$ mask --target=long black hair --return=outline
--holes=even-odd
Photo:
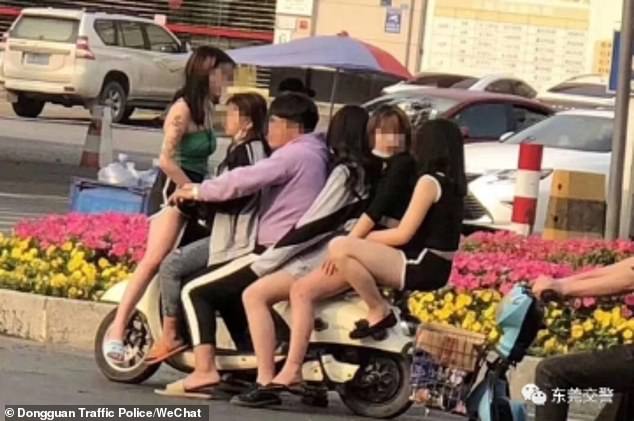
[[[175,93],[175,100],[182,98],[186,103],[190,109],[191,117],[195,124],[202,126],[205,122],[207,106],[209,99],[210,86],[209,77],[210,72],[225,63],[235,67],[235,63],[228,54],[220,49],[209,46],[201,46],[196,48],[190,57],[185,67],[185,85]]]
[[[455,193],[462,196],[466,196],[467,188],[464,161],[464,141],[461,131],[454,122],[444,119],[433,119],[424,122],[416,127],[411,151],[418,164],[419,175],[438,173],[444,174],[455,189]]]
[[[350,172],[346,187],[356,194],[361,194],[357,191],[359,180],[362,176],[365,186],[372,186],[379,176],[381,167],[380,161],[372,155],[371,148],[367,135],[367,129],[369,117],[368,113],[363,107],[348,105],[340,109],[333,117],[329,125],[327,136],[327,143],[333,155],[332,168],[341,164],[346,165]]]

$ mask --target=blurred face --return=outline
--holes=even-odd
[[[253,125],[251,120],[246,116],[241,114],[239,108],[231,102],[227,107],[227,111],[225,119],[225,133],[236,141],[244,140]]]
[[[378,155],[385,156],[391,156],[404,151],[406,148],[405,135],[389,129],[377,128],[374,134],[374,139],[375,143],[374,150]]]
[[[227,88],[233,84],[234,70],[234,66],[230,64],[223,64],[219,66],[210,70],[209,77],[210,96],[213,98],[219,98],[226,92]]]
[[[271,149],[275,150],[280,148],[301,135],[301,128],[298,124],[276,116],[271,116],[268,125],[268,142]]]

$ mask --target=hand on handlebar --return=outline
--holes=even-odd
[[[184,202],[189,201],[196,200],[197,196],[196,185],[188,183],[181,186],[172,194],[168,200],[168,203],[173,206],[175,206]]]
[[[540,298],[544,302],[562,301],[564,297],[561,291],[560,284],[557,280],[551,277],[545,276],[541,276],[536,279],[532,286],[532,290],[536,297]]]

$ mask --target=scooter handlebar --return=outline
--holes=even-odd
[[[540,296],[541,301],[545,303],[554,302],[560,302],[564,300],[564,297],[559,293],[554,290],[550,289],[547,289],[542,292]]]

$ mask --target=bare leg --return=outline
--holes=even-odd
[[[347,290],[347,285],[339,275],[327,276],[318,268],[300,280],[296,281],[292,286],[290,295],[292,314],[291,336],[290,347],[287,359],[282,369],[272,381],[276,383],[288,385],[301,381],[302,377],[302,366],[314,325],[314,302],[332,296]]]
[[[163,320],[162,335],[159,340],[165,344],[165,349],[175,349],[184,344],[184,340],[181,334],[181,328],[182,326],[181,319],[177,317],[173,317],[165,316]]]
[[[184,222],[181,215],[176,209],[168,207],[150,221],[149,232],[146,251],[131,277],[122,299],[118,307],[116,315],[109,334],[109,340],[122,340],[128,320],[145,291],[150,281],[156,274],[162,260],[173,247]]]
[[[199,387],[216,384],[221,380],[215,364],[215,350],[213,345],[207,344],[197,345],[194,349],[195,361],[195,370],[185,378],[184,382],[186,390],[191,390]]]
[[[288,298],[290,290],[295,278],[287,272],[280,271],[260,279],[245,290],[242,297],[248,320],[251,337],[257,358],[258,370],[257,383],[265,385],[270,383],[275,373],[274,355],[276,343],[276,336],[274,323],[271,311],[272,305]]]
[[[379,285],[401,289],[401,278],[405,262],[399,250],[371,241],[347,237],[339,237],[330,242],[329,253],[342,277],[360,296],[369,307],[367,319],[370,325],[378,323],[389,313],[389,306],[379,291]]]

